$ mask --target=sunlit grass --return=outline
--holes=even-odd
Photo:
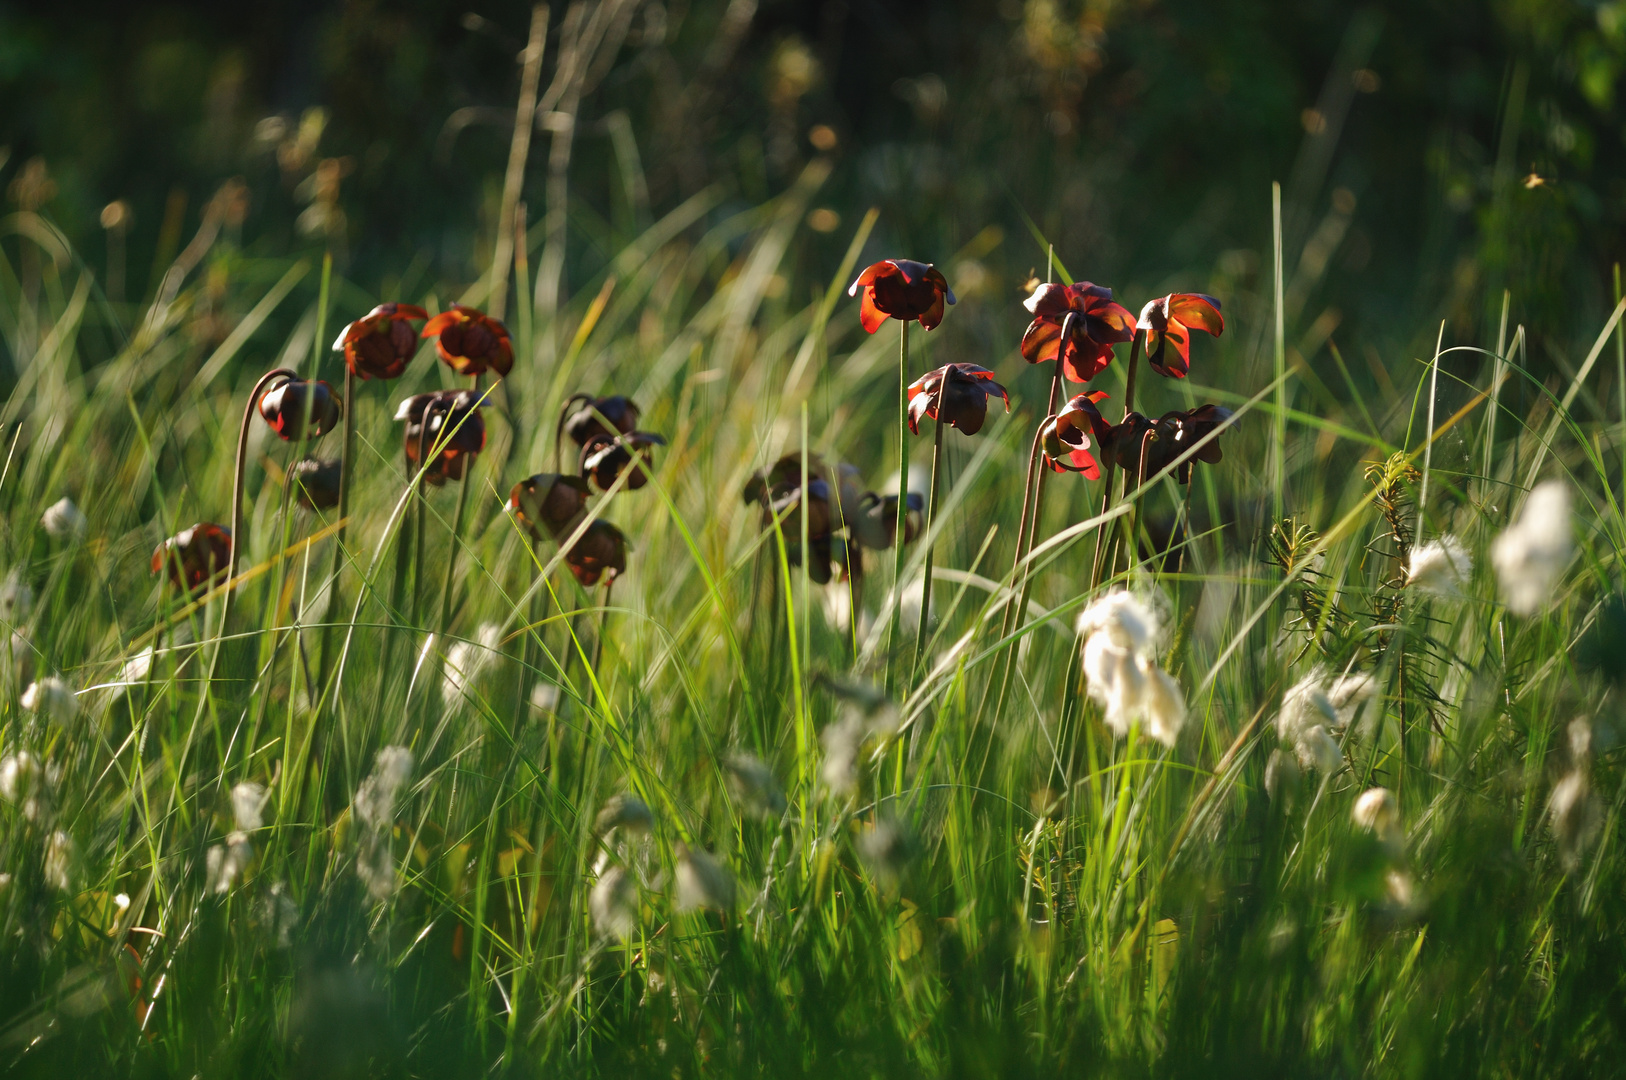
[[[1043,402],[1019,393],[973,442],[950,432],[936,530],[905,550],[903,581],[918,579],[931,540],[939,573],[925,663],[911,673],[914,634],[897,634],[895,700],[866,697],[886,678],[892,551],[871,552],[862,589],[816,584],[786,554],[802,545],[740,496],[749,477],[788,453],[854,463],[875,491],[897,476],[895,336],[863,336],[843,295],[876,221],[865,218],[832,276],[810,281],[789,260],[823,168],[772,202],[719,220],[704,192],[618,254],[557,316],[516,319],[518,363],[493,392],[460,532],[457,485],[426,490],[422,572],[398,547],[420,528],[392,414],[403,396],[457,384],[426,346],[396,382],[356,384],[354,485],[337,590],[327,584],[338,520],[288,505],[280,479],[299,451],[253,428],[238,584],[190,604],[147,570],[155,544],[196,520],[228,521],[237,422],[250,384],[277,362],[339,383],[330,330],[382,300],[485,304],[487,287],[380,298],[340,275],[283,342],[259,331],[318,267],[213,251],[237,325],[218,345],[200,335],[201,284],[132,316],[103,305],[89,269],[67,257],[27,284],[10,247],[0,275],[0,331],[19,366],[0,490],[10,573],[4,755],[34,763],[1,808],[0,1054],[33,1074],[462,1075],[484,1070],[659,1075],[1290,1071],[1453,1075],[1611,1070],[1621,1031],[1618,709],[1608,681],[1619,673],[1620,422],[1571,411],[1596,365],[1615,359],[1612,322],[1573,382],[1543,388],[1529,373],[1522,337],[1388,371],[1415,401],[1299,396],[1307,377],[1250,351],[1257,325],[1197,343],[1192,380],[1147,391],[1178,404],[1214,399],[1237,409],[1220,465],[1199,465],[1189,492],[1162,475],[1101,516],[1099,484],[1053,476],[1032,556],[1029,616],[1001,639],[1025,454]],[[645,488],[596,498],[591,510],[628,534],[629,566],[611,589],[586,590],[503,509],[514,481],[554,467],[554,417],[574,392],[630,394],[665,438]],[[1191,707],[1176,746],[1113,736],[1082,680],[1075,617],[1100,591],[1120,586],[1149,599],[1167,627],[1158,653]],[[1533,484],[1554,477],[1573,494],[1579,552],[1529,617],[1503,607],[1487,552]],[[1327,719],[1338,767],[1302,767],[1276,724],[1284,693],[1316,671],[1372,675],[1376,694]],[[1006,298],[964,300],[935,335],[914,334],[910,375],[961,358],[1019,377],[1013,339],[992,356],[952,324]],[[1183,521],[1178,565],[1159,554],[1090,590],[1097,529],[1162,536]],[[1474,565],[1456,598],[1406,587],[1406,545],[1458,536]],[[1397,794],[1398,833],[1353,822],[1357,795],[1379,784]],[[78,694],[75,715],[20,704],[28,685],[55,672]],[[91,320],[128,342],[112,360],[84,371],[74,341]],[[598,828],[600,807],[626,792],[650,808],[651,828]],[[264,785],[263,821],[235,839],[234,787]],[[85,512],[86,532],[47,534],[40,516],[66,494]],[[590,891],[619,867],[618,921],[595,916]],[[1555,783],[1584,776],[1573,820],[1549,814]],[[835,753],[851,754],[853,783],[831,785]],[[1533,388],[1528,415],[1506,408],[1511,386]],[[239,874],[221,872],[235,842],[251,845]],[[449,622],[438,601],[456,544]]]

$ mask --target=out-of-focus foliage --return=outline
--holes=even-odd
[[[838,161],[811,224],[830,233],[869,204],[883,208],[881,240],[899,249],[975,260],[972,285],[1004,296],[1044,260],[1021,217],[1025,209],[1064,252],[1102,276],[1157,292],[1173,274],[1200,270],[1223,296],[1254,290],[1270,271],[1269,181],[1285,181],[1290,331],[1389,349],[1443,316],[1462,334],[1494,330],[1503,287],[1536,336],[1574,309],[1603,306],[1626,215],[1626,122],[1615,99],[1626,52],[1626,4],[1561,2],[1371,4],[1078,0],[924,3],[683,0],[628,4],[622,47],[590,77],[573,140],[572,231],[565,283],[585,281],[647,221],[709,183],[725,185],[721,216],[786,187],[821,145]],[[0,6],[0,181],[14,204],[40,208],[83,252],[102,252],[103,206],[126,201],[109,236],[127,270],[103,276],[133,300],[154,292],[159,275],[223,179],[242,175],[253,193],[239,227],[244,244],[259,254],[332,246],[346,275],[389,291],[400,279],[468,281],[486,264],[530,9],[513,1],[478,4],[343,4]],[[541,221],[548,145],[560,113],[545,111],[523,194]],[[551,76],[568,11],[555,5],[544,85]],[[805,253],[822,267],[838,257],[835,239]]]

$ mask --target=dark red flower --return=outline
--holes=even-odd
[[[745,502],[761,505],[763,526],[768,529],[778,517],[789,566],[802,565],[803,512],[806,516],[806,529],[811,556],[808,560],[809,579],[819,584],[828,583],[832,575],[832,535],[836,527],[829,471],[821,459],[810,454],[807,460],[807,487],[805,500],[801,485],[802,460],[799,455],[786,455],[765,472],[752,477],[743,491]]]
[[[414,396],[401,402],[394,419],[406,423],[404,446],[409,470],[415,472],[419,465],[421,453],[432,453],[436,443],[444,443],[425,474],[425,482],[440,487],[445,481],[462,479],[466,466],[485,446],[486,434],[478,403],[481,399],[471,391],[438,391]]]
[[[296,494],[300,504],[311,510],[330,509],[338,505],[340,492],[341,463],[338,459],[329,461],[307,458],[295,463],[290,470],[291,477],[296,486]]]
[[[589,490],[587,482],[579,477],[543,472],[514,484],[507,509],[524,528],[539,542],[545,535],[559,541],[570,534],[585,511]]]
[[[627,544],[623,533],[617,527],[600,518],[590,523],[581,537],[565,552],[565,562],[582,586],[590,588],[599,583],[604,574],[608,574],[612,583],[625,570]]]
[[[848,524],[853,535],[864,547],[875,549],[891,548],[896,536],[898,495],[894,494],[884,495],[866,493],[862,500],[861,512]],[[920,492],[909,492],[905,500],[904,527],[904,541],[906,545],[914,541],[921,529],[925,504],[925,497]]]
[[[631,465],[635,456],[641,460],[629,477],[626,487],[631,490],[639,489],[647,483],[649,476],[643,463],[647,461],[654,446],[666,444],[664,438],[655,434],[636,431],[626,435],[613,436],[601,433],[590,438],[580,451],[580,469],[582,477],[589,479],[601,491],[608,490],[626,467]]]
[[[162,542],[154,551],[151,562],[151,571],[156,574],[167,566],[170,581],[177,589],[189,594],[229,574],[232,554],[231,531],[216,524],[203,522],[182,531]]]
[[[1022,356],[1032,364],[1056,359],[1065,329],[1067,338],[1062,356],[1063,369],[1068,379],[1075,382],[1086,382],[1101,372],[1111,362],[1114,344],[1131,340],[1134,334],[1132,313],[1112,300],[1112,290],[1084,281],[1073,285],[1041,284],[1024,304],[1035,317],[1023,335],[1020,348]]]
[[[942,273],[930,264],[906,260],[886,260],[867,267],[848,289],[849,296],[858,296],[862,289],[861,322],[867,332],[874,333],[889,317],[907,321],[916,319],[929,331],[942,323],[945,303],[953,305],[956,300]]]
[[[343,404],[327,382],[282,378],[275,381],[260,397],[257,408],[265,422],[286,442],[304,437],[316,438],[325,434],[337,425],[342,415]],[[305,421],[307,408],[309,412],[310,428],[305,430]]]
[[[1132,478],[1138,479],[1155,475],[1184,454],[1197,442],[1222,425],[1233,415],[1231,409],[1211,404],[1205,404],[1188,411],[1170,411],[1154,421],[1133,411],[1112,431],[1111,442],[1117,462]],[[1176,468],[1175,478],[1179,484],[1189,484],[1192,461],[1216,463],[1222,460],[1222,451],[1217,438],[1210,440]],[[1142,447],[1145,451],[1144,467],[1142,461]]]
[[[451,308],[430,319],[423,329],[422,338],[435,337],[438,356],[460,375],[479,376],[489,369],[506,378],[513,365],[513,353],[509,333],[501,322],[474,308],[454,304]]]
[[[982,428],[986,418],[989,397],[998,394],[1004,401],[1009,412],[1009,398],[1005,388],[993,380],[993,372],[972,364],[950,364],[926,374],[908,387],[910,431],[917,434],[919,421],[924,417],[958,428],[965,435],[976,435]]]
[[[618,395],[595,399],[590,395],[577,393],[568,399],[562,411],[561,427],[579,447],[596,435],[633,434],[641,411],[629,398]],[[604,421],[608,422],[614,428],[606,428]]]
[[[1108,396],[1105,392],[1097,391],[1075,396],[1054,416],[1048,419],[1042,431],[1041,446],[1046,464],[1055,471],[1069,471],[1081,473],[1091,480],[1100,478],[1097,458],[1089,452],[1093,442],[1104,458],[1109,447],[1112,429],[1096,407],[1096,403]]]
[[[348,369],[359,378],[393,379],[401,375],[417,348],[419,338],[410,323],[427,319],[427,312],[416,304],[386,303],[377,306],[366,316],[347,325],[334,343],[333,350],[343,352]]]
[[[1224,323],[1218,299],[1201,294],[1176,293],[1147,303],[1141,313],[1136,328],[1146,332],[1145,347],[1148,364],[1162,376],[1183,379],[1189,373],[1190,336],[1192,330],[1201,330],[1217,337],[1223,332]],[[1172,344],[1174,348],[1170,355],[1167,347]]]

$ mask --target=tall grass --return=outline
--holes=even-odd
[[[1049,1075],[1059,1068],[1129,1074],[1603,1075],[1619,1071],[1626,1006],[1618,695],[1626,617],[1619,595],[1621,419],[1599,406],[1589,378],[1616,321],[1572,380],[1547,387],[1532,376],[1518,327],[1500,342],[1387,366],[1400,395],[1376,401],[1326,389],[1310,366],[1251,351],[1267,301],[1217,343],[1202,342],[1186,392],[1237,407],[1220,466],[1199,466],[1189,493],[1163,475],[1131,494],[1143,534],[1096,592],[1089,589],[1096,528],[1121,528],[1088,481],[1056,477],[1028,560],[1032,605],[1001,639],[1021,468],[1039,406],[1029,393],[973,443],[950,432],[933,531],[907,551],[902,580],[914,580],[934,539],[938,582],[925,663],[879,703],[890,642],[907,673],[916,635],[890,633],[892,571],[872,553],[863,591],[815,584],[740,493],[751,473],[801,450],[855,463],[876,488],[899,471],[890,333],[863,339],[839,292],[871,246],[866,217],[832,277],[808,277],[798,228],[829,168],[819,161],[784,196],[735,214],[705,191],[624,247],[554,315],[527,301],[542,232],[519,244],[519,363],[494,392],[460,534],[456,486],[426,490],[422,561],[397,554],[411,506],[394,404],[453,380],[426,347],[394,384],[357,383],[351,511],[335,561],[337,519],[287,506],[282,477],[295,452],[254,430],[237,585],[190,603],[147,571],[154,544],[195,520],[228,519],[236,418],[259,371],[277,362],[338,381],[322,333],[382,300],[484,304],[490,276],[465,291],[377,297],[339,275],[281,343],[260,331],[315,267],[247,255],[216,239],[194,280],[131,313],[104,302],[92,272],[42,218],[24,215],[0,265],[0,333],[18,366],[0,483],[12,642],[0,739],[41,769],[32,805],[16,782],[0,811],[0,1056],[22,1075]],[[553,416],[574,391],[629,393],[668,440],[647,485],[594,503],[632,539],[629,567],[612,592],[584,590],[502,510],[509,484],[552,466]],[[1111,736],[1081,678],[1074,616],[1101,591],[1125,586],[1152,600],[1168,625],[1164,659],[1192,710],[1176,748]],[[1532,485],[1547,477],[1573,491],[1580,553],[1534,617],[1503,607],[1485,552]],[[1274,724],[1287,690],[1314,672],[1371,674],[1378,694],[1331,726],[1343,758],[1336,770],[1293,768]],[[1458,536],[1475,562],[1460,598],[1431,597],[1405,585],[1405,545]],[[615,867],[632,874],[637,907],[625,940],[596,926],[588,894]],[[1398,793],[1399,835],[1380,836],[1351,821],[1357,795],[1378,784]],[[680,910],[704,851],[735,881],[734,902]],[[993,357],[917,336],[913,375],[960,354],[1015,375],[1014,336]],[[832,731],[864,731],[855,790],[831,789]],[[77,693],[77,715],[20,706],[25,687],[55,672]],[[652,808],[650,832],[596,827],[601,806],[627,792]],[[1596,830],[1548,813],[1556,782],[1578,771]],[[411,778],[379,818],[379,750],[409,747]],[[48,536],[40,516],[67,494],[89,519],[83,538]],[[92,326],[126,340],[110,362],[86,369],[75,342]],[[431,599],[416,624],[403,597],[440,587],[456,550],[447,626]],[[232,791],[264,785],[263,821],[240,838]],[[1002,709],[978,710],[1009,646],[1018,658]],[[220,345],[204,325],[218,310],[240,313]]]

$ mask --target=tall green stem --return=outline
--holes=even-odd
[[[944,428],[945,424],[940,416],[935,422],[932,464],[924,537],[927,545],[924,564],[923,589],[914,660],[910,682],[918,673],[926,646],[932,595],[935,546],[932,530],[936,518]]]
[[[339,590],[339,576],[342,570],[349,511],[349,502],[354,454],[355,424],[355,375],[347,366],[344,383],[343,424],[338,502],[337,506],[338,524],[327,582],[329,597],[326,610],[329,614],[342,611]],[[325,616],[320,640],[318,685],[325,688],[330,666],[331,633],[334,624],[333,619]]]
[[[227,575],[228,581],[234,576],[241,546],[243,488],[245,480],[248,435],[261,396],[268,384],[278,377],[298,379],[298,372],[285,368],[277,368],[261,376],[252,389],[243,413],[235,455]],[[223,598],[221,614],[221,626],[223,630],[229,609],[231,590],[227,588]]]
[[[909,320],[900,320],[900,336],[898,429],[900,461],[899,483],[894,538],[894,572],[892,613],[888,629],[886,690],[889,695],[894,688],[895,654],[901,616],[902,580],[905,561],[904,552],[908,489],[909,450],[907,438],[908,342]]]

